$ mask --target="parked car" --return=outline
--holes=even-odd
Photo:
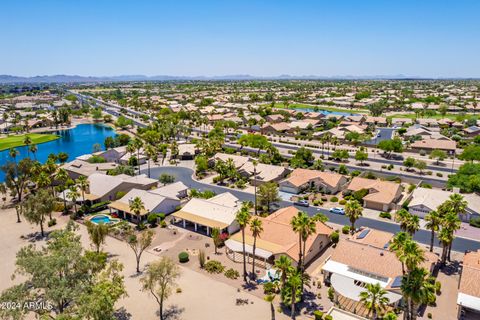
[[[345,215],[345,210],[342,208],[338,207],[334,207],[335,208],[331,208],[329,211],[332,213],[336,214]]]
[[[294,202],[294,206],[295,205],[306,207],[309,207],[309,202],[306,200],[296,200],[298,201]]]

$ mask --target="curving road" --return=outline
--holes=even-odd
[[[208,189],[213,191],[218,194],[224,192],[230,192],[242,201],[254,201],[254,197],[252,194],[237,190],[208,184],[199,182],[192,178],[193,170],[185,167],[156,167],[151,169],[151,177],[156,179],[163,173],[167,173],[173,175],[176,181],[181,181],[190,188],[194,188],[203,191]],[[396,233],[400,231],[399,226],[395,224],[373,219],[361,217],[357,223],[360,226],[370,227],[392,233]],[[337,224],[344,225],[349,224],[348,220],[345,216],[330,213],[328,210],[315,207],[297,207],[298,209],[307,212],[310,216],[320,212],[328,216],[330,222]],[[453,250],[462,252],[466,250],[476,250],[480,249],[480,242],[478,241],[462,238],[456,238],[453,244]],[[415,235],[415,240],[429,246],[431,233],[426,230],[418,230]],[[291,206],[293,202],[285,201],[280,201],[278,204],[282,207]],[[435,239],[435,245],[439,247],[438,239]],[[142,173],[147,173],[147,170],[142,170]]]

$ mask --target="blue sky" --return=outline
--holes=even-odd
[[[129,74],[162,75],[219,75],[246,74],[270,76],[283,74],[300,75],[394,75],[398,74],[439,77],[480,77],[480,1],[472,0],[416,0],[352,0],[308,1],[190,0],[127,1],[119,0],[69,0],[17,1],[2,1],[0,12],[0,73],[26,76],[42,74],[116,75]]]

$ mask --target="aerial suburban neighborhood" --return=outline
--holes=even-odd
[[[453,21],[443,4],[380,3],[316,3],[204,2],[166,3],[119,1],[114,8],[87,0],[81,4],[57,2],[8,4],[0,15],[0,24],[16,26],[6,38],[15,54],[0,52],[0,109],[0,319],[124,320],[135,319],[273,319],[353,320],[480,319],[480,85],[478,57],[433,52],[437,44],[425,35],[414,49],[430,53],[418,57],[407,40],[398,36],[404,54],[388,60],[380,59],[379,46],[391,48],[391,34],[426,34],[422,27],[411,29],[413,18],[401,15],[404,10],[434,11],[445,22],[478,38],[478,3],[451,3]],[[296,39],[296,50],[314,50],[319,58],[297,51],[294,62],[292,48],[273,46],[268,58],[256,50],[266,50],[267,33],[276,39]],[[389,32],[375,34],[371,22],[360,26],[326,17],[329,27],[320,24],[320,12],[355,19],[360,13]],[[296,16],[288,30],[266,28],[274,14],[279,18]],[[27,33],[30,44],[19,43],[20,31],[37,21],[38,39]],[[448,33],[445,44],[468,42],[469,51],[478,53],[478,43]],[[351,55],[334,38],[338,38],[362,50],[360,59]],[[428,31],[435,35],[446,25],[430,23]],[[8,17],[21,11],[26,13],[17,22]],[[53,75],[56,69],[78,75]],[[34,44],[37,56],[25,49]],[[37,12],[50,19],[38,21]],[[366,76],[370,74],[393,74],[389,76]],[[401,24],[394,27],[388,17]],[[138,75],[134,68],[150,75]],[[248,31],[248,41],[240,35]],[[403,76],[404,71],[419,76]]]

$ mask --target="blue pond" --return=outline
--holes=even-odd
[[[115,131],[110,127],[100,124],[81,124],[72,129],[66,130],[60,130],[52,133],[59,135],[59,139],[37,145],[38,149],[36,156],[37,160],[43,163],[47,160],[49,154],[52,153],[66,152],[69,156],[68,162],[81,155],[91,153],[93,152],[93,145],[99,143],[103,147],[104,138],[111,136],[112,137],[116,135]],[[0,165],[4,164],[8,161],[14,161],[9,155],[9,150],[0,151]],[[18,147],[17,149],[20,153],[16,160],[22,159],[28,156],[27,147]],[[0,170],[0,181],[4,181],[4,174]]]

